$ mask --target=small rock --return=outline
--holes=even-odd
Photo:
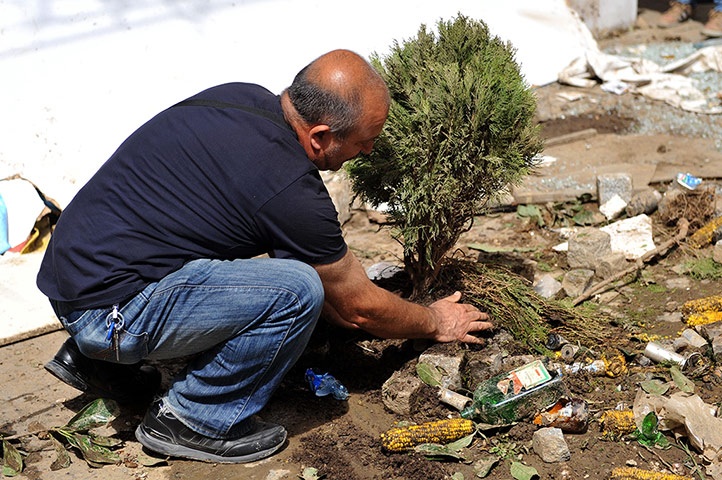
[[[558,281],[550,274],[544,274],[539,277],[536,281],[533,286],[534,291],[541,296],[548,299],[555,298],[562,289],[562,284]]]
[[[562,281],[562,287],[566,295],[570,297],[575,298],[582,294],[590,286],[595,273],[593,270],[585,269],[574,269],[566,273]]]
[[[625,254],[621,252],[612,252],[611,254],[607,255],[600,259],[595,269],[595,274],[602,279],[607,279],[627,268],[628,264]]]
[[[562,433],[561,429],[552,427],[548,427],[537,430],[533,435],[532,442],[533,451],[546,463],[555,463],[567,461],[571,458],[570,451]]]
[[[626,209],[627,203],[616,193],[612,198],[605,203],[599,206],[599,211],[604,215],[607,220],[611,220],[616,218]]]
[[[587,227],[580,230],[569,239],[568,246],[567,259],[568,263],[571,268],[581,268],[594,269],[599,259],[612,253],[611,244],[611,235],[596,228]]]
[[[714,261],[718,263],[722,263],[722,240],[716,242],[713,248],[712,257]]]
[[[396,371],[382,386],[382,399],[385,407],[394,413],[404,416],[410,415],[416,407],[414,400],[418,397],[418,392],[424,385],[417,375],[402,371]]]
[[[682,322],[682,314],[679,312],[665,312],[660,315],[655,319],[660,322],[675,323]]]
[[[461,373],[461,369],[465,359],[463,349],[455,353],[443,352],[438,352],[434,351],[436,345],[433,345],[419,356],[418,362],[428,364],[433,366],[440,370],[443,376],[443,385],[447,388],[454,390],[458,389],[462,387]]]
[[[630,175],[625,173],[616,173],[614,174],[608,174],[598,175],[597,180],[597,185],[598,199],[600,205],[607,204],[616,194],[626,205],[631,200],[633,190],[632,179]]]
[[[680,289],[682,290],[690,288],[691,282],[689,278],[685,277],[679,277],[673,278],[666,279],[664,283],[666,288],[671,289]]]

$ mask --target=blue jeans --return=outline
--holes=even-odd
[[[288,370],[293,366],[305,347],[320,315],[324,297],[321,281],[313,268],[298,261],[265,258],[227,261],[213,260],[194,260],[158,282],[149,285],[120,309],[124,324],[121,330],[119,354],[112,347],[112,340],[108,338],[108,317],[113,309],[105,308],[76,312],[61,319],[66,329],[75,339],[82,353],[91,358],[130,364],[146,359],[162,360],[197,355],[174,381],[164,400],[173,413],[192,430],[212,438],[232,438],[242,435],[249,424],[244,421],[264,407]]]
[[[714,0],[715,10],[722,11],[722,0]],[[681,2],[680,3],[688,5],[694,5],[693,6],[697,4],[697,1],[693,0],[678,0]]]

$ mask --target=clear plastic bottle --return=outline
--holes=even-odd
[[[327,373],[321,374],[316,374],[311,368],[307,369],[305,377],[309,384],[311,391],[315,393],[315,395],[320,397],[330,395],[337,400],[343,401],[348,399],[348,391],[344,385],[343,385],[331,375]]]

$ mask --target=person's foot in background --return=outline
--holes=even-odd
[[[693,11],[693,6],[688,3],[684,3],[677,1],[672,1],[670,4],[670,8],[661,15],[658,22],[658,27],[667,28],[676,26],[692,17]]]
[[[722,10],[717,10],[716,8],[711,10],[710,9],[708,21],[704,26],[701,32],[704,35],[710,37],[722,37]]]

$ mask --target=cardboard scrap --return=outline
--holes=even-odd
[[[639,390],[635,399],[633,408],[636,424],[640,428],[645,415],[651,412],[655,412],[659,420],[659,429],[671,431],[684,436],[688,438],[693,448],[702,453],[708,461],[719,463],[722,452],[722,419],[715,416],[715,407],[705,403],[698,395],[681,392],[677,392],[668,397],[651,395]]]

